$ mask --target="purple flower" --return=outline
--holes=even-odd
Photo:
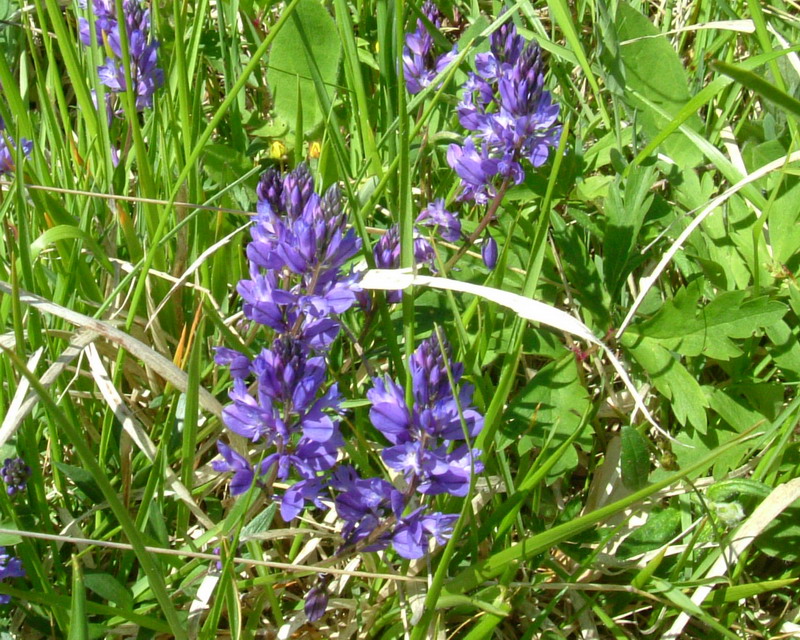
[[[219,472],[234,472],[230,487],[232,495],[238,495],[246,492],[252,486],[255,475],[254,469],[248,460],[221,441],[217,441],[217,446],[219,453],[223,456],[223,461],[212,461],[212,467]]]
[[[416,223],[421,226],[427,226],[434,227],[444,239],[450,242],[456,242],[460,239],[461,233],[461,224],[456,215],[444,209],[444,200],[440,198],[430,203],[427,207],[423,209],[417,218]]]
[[[457,47],[453,47],[451,51],[439,56],[435,55],[433,39],[422,20],[417,20],[417,30],[407,34],[403,51],[403,68],[407,89],[412,95],[420,92],[432,83],[436,76],[457,56]],[[435,3],[427,0],[421,10],[437,29],[441,27],[442,21],[442,15]]]
[[[11,173],[15,171],[15,164],[16,144],[13,138],[4,133],[4,127],[0,127],[0,176]],[[32,150],[33,142],[25,138],[21,138],[21,145],[24,156],[29,156]]]
[[[230,367],[231,376],[235,378],[244,378],[249,374],[251,363],[249,358],[240,352],[235,350],[223,347],[214,347],[215,353],[214,360],[217,365],[225,366],[226,365]]]
[[[258,201],[256,223],[251,229],[252,242],[247,247],[251,277],[240,282],[237,288],[244,301],[245,316],[280,333],[297,333],[312,349],[326,349],[338,335],[339,325],[331,316],[343,313],[355,304],[358,287],[358,274],[344,272],[344,266],[360,249],[361,243],[352,228],[348,228],[340,191],[335,184],[322,197],[314,192],[314,182],[309,170],[304,164],[281,179],[276,171],[271,169],[263,175],[257,189]]]
[[[397,525],[392,536],[392,545],[399,555],[406,559],[419,559],[428,553],[431,537],[440,545],[446,544],[452,533],[452,526],[458,518],[457,514],[430,513],[426,515],[424,508],[420,508],[400,520]]]
[[[324,614],[327,608],[329,596],[325,589],[315,586],[310,589],[306,595],[304,609],[306,616],[310,622],[314,622],[320,619]]]
[[[327,588],[333,577],[331,574],[318,574],[315,585],[306,593],[304,610],[309,621],[314,622],[321,618],[324,614],[328,603],[329,597]]]
[[[8,495],[13,495],[18,492],[25,490],[27,481],[31,475],[32,471],[22,458],[17,457],[15,458],[6,458],[2,467],[0,474],[7,486],[7,491]]]
[[[481,248],[481,253],[484,264],[489,270],[493,270],[496,265],[498,257],[498,249],[497,244],[493,237],[487,233]]]
[[[476,72],[469,75],[458,111],[461,124],[472,133],[465,140],[463,147],[451,145],[447,155],[448,162],[461,178],[463,189],[460,199],[471,199],[482,204],[495,194],[494,183],[496,178],[507,179],[518,184],[524,179],[523,159],[527,159],[533,167],[539,167],[546,161],[550,148],[557,145],[561,129],[557,122],[559,106],[553,103],[549,92],[544,89],[544,65],[540,48],[534,42],[526,43],[517,33],[513,23],[506,23],[490,37],[491,51],[475,56]]]
[[[0,547],[0,581],[10,578],[20,578],[26,575],[20,559],[13,557],[7,553],[5,547]],[[0,595],[0,604],[6,604],[10,602],[11,598],[7,595]]]

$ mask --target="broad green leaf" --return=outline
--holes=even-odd
[[[755,546],[764,553],[773,557],[778,558],[785,562],[800,562],[800,499],[785,510],[773,521],[769,524],[755,540]]]
[[[783,303],[764,297],[750,298],[748,291],[732,291],[721,293],[704,307],[698,306],[703,284],[699,279],[678,291],[672,300],[668,301],[654,317],[631,328],[630,333],[643,336],[685,356],[703,355],[720,360],[728,360],[743,354],[732,339],[749,337],[757,331],[781,319],[788,309]]]
[[[342,47],[334,21],[319,0],[301,0],[292,18],[275,38],[270,52],[267,79],[272,94],[274,110],[279,117],[290,123],[298,122],[298,80],[299,84],[299,100],[304,133],[317,127],[325,115],[320,108],[319,101],[309,65],[309,58],[313,59],[318,69],[330,100],[337,80]],[[304,51],[304,41],[310,45],[311,51]]]
[[[617,556],[621,558],[626,558],[656,549],[665,544],[677,534],[681,523],[681,515],[679,510],[671,508],[658,511],[654,511],[649,514],[646,522],[625,539],[618,549]]]
[[[680,59],[666,37],[643,15],[626,3],[619,3],[616,16],[616,28],[620,43],[621,59],[624,67],[625,95],[628,103],[638,111],[638,120],[648,137],[653,138],[669,121],[634,97],[631,91],[647,96],[664,111],[672,116],[676,116],[689,100],[690,95],[685,71]],[[663,146],[666,153],[682,168],[694,167],[702,160],[702,153],[681,134],[673,134],[665,140]],[[696,131],[702,127],[698,116],[693,116],[685,123]]]
[[[796,184],[778,197],[770,208],[768,222],[770,234],[770,239],[773,250],[773,259],[780,265],[784,265],[793,271],[797,271],[800,266],[800,184]]]
[[[555,448],[580,427],[582,415],[589,403],[588,393],[580,381],[574,354],[570,353],[560,359],[545,365],[511,402],[507,415],[511,432],[528,431],[532,421],[534,425],[529,434],[519,438],[519,452],[524,453],[534,447],[545,448]],[[549,482],[575,468],[578,462],[577,452],[571,447],[551,469],[548,476]],[[578,444],[588,447],[592,441],[586,436],[578,437]]]
[[[646,486],[650,470],[650,458],[648,445],[646,440],[635,427],[625,425],[622,429],[621,438],[622,445],[621,454],[621,467],[623,484],[631,490],[638,490]]]

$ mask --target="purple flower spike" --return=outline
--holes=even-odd
[[[111,0],[93,0],[93,8],[95,16],[95,28],[98,45],[107,44],[106,49],[110,56],[106,58],[106,62],[98,68],[98,76],[101,82],[114,93],[126,92],[126,79],[122,64],[122,53],[120,41],[120,21],[124,24],[128,41],[131,66],[130,73],[134,86],[135,101],[137,110],[141,111],[152,106],[153,94],[164,82],[163,70],[157,67],[157,51],[160,43],[150,40],[150,16],[149,9],[145,9],[138,0],[124,0],[122,21],[116,14],[114,4]],[[81,42],[87,46],[91,45],[90,24],[82,17],[79,21],[79,34]]]
[[[388,467],[403,473],[408,483],[424,494],[450,493],[455,496],[466,496],[472,474],[481,472],[483,468],[478,459],[480,452],[463,445],[450,452],[451,443],[478,435],[483,425],[483,417],[471,406],[472,387],[464,384],[456,398],[449,378],[457,385],[463,374],[463,364],[451,362],[450,346],[445,344],[443,352],[437,339],[432,338],[422,342],[410,359],[409,366],[412,382],[413,408],[408,408],[402,386],[387,378],[373,380],[374,388],[366,393],[373,406],[370,411],[370,420],[392,445],[382,451],[382,458]]]
[[[7,491],[8,495],[13,495],[18,492],[25,490],[27,481],[30,477],[32,472],[31,468],[26,464],[22,458],[6,458],[1,470],[0,468],[0,474],[7,487]]]
[[[457,47],[454,46],[450,52],[437,56],[434,51],[433,39],[422,20],[417,20],[417,30],[407,34],[403,51],[403,68],[407,89],[412,95],[420,92],[431,84],[439,73],[457,56]],[[429,0],[421,7],[424,14],[437,29],[441,27],[443,18],[436,4]]]
[[[498,257],[498,247],[496,242],[491,235],[487,234],[482,245],[481,252],[483,261],[488,270],[492,270],[495,268]]]
[[[476,72],[469,75],[458,111],[461,124],[471,132],[462,146],[452,144],[447,155],[448,162],[461,178],[463,187],[460,198],[483,203],[495,195],[495,181],[502,178],[519,185],[526,175],[521,163],[526,158],[533,167],[539,167],[547,160],[549,150],[557,145],[561,130],[557,122],[559,106],[553,103],[549,92],[544,89],[544,64],[539,46],[533,42],[526,44],[512,23],[506,23],[490,37],[491,52],[476,55],[475,62]]]

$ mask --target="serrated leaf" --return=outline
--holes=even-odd
[[[685,356],[703,355],[720,360],[728,360],[743,354],[733,339],[750,337],[754,332],[780,320],[787,311],[786,305],[765,296],[748,299],[749,293],[745,291],[732,291],[721,293],[704,307],[698,307],[703,283],[698,279],[677,292],[672,300],[667,302],[654,317],[630,329],[633,334],[641,335]]]
[[[641,337],[636,340],[630,332],[622,336],[622,344],[627,347],[633,357],[649,375],[656,389],[670,401],[673,412],[680,423],[684,425],[690,423],[702,432],[706,432],[707,424],[706,409],[708,405],[708,399],[699,384],[678,359],[658,341],[649,337]]]
[[[619,179],[609,190],[605,203],[606,222],[604,240],[604,274],[607,288],[612,296],[616,295],[629,271],[626,267],[631,256],[646,215],[655,197],[650,191],[655,178],[655,169],[637,167],[624,183]]]
[[[624,67],[625,95],[627,102],[639,112],[637,120],[651,139],[668,123],[666,119],[635,97],[637,93],[645,96],[664,111],[675,116],[688,101],[690,97],[687,79],[681,60],[665,36],[643,15],[626,3],[618,3],[616,18],[616,28],[620,44],[621,60]],[[682,168],[694,167],[702,160],[702,153],[681,134],[676,133],[666,139],[663,146],[667,154]],[[693,116],[685,123],[697,131],[702,127],[699,117]]]
[[[335,23],[319,0],[301,0],[297,6],[292,17],[275,38],[270,51],[267,81],[272,93],[274,109],[278,116],[289,123],[297,123],[299,110],[305,132],[310,131],[319,125],[324,115],[320,107],[310,67],[311,61],[317,66],[330,101],[337,78],[342,49]],[[307,44],[311,51],[305,51]]]
[[[640,489],[647,485],[650,468],[650,458],[648,444],[645,438],[640,434],[636,428],[627,425],[622,427],[621,438],[622,445],[621,454],[621,467],[623,484],[629,489],[635,491]]]

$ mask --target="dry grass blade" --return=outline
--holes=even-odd
[[[123,400],[110,379],[98,353],[94,345],[89,345],[86,350],[88,360],[93,377],[98,388],[117,419],[136,445],[144,454],[151,463],[155,460],[157,451],[155,446],[140,424],[132,417]],[[208,530],[215,526],[214,522],[208,518],[202,510],[193,500],[189,491],[179,480],[171,468],[166,467],[166,483],[188,507],[198,520]]]
[[[71,338],[70,343],[53,364],[47,370],[39,381],[45,388],[49,388],[74,359],[80,355],[86,347],[97,338],[99,334],[89,331],[80,331]],[[38,398],[35,393],[29,393],[18,407],[14,407],[13,402],[0,427],[0,447],[7,442],[37,402]],[[17,395],[23,386],[28,387],[27,380],[22,380]]]
[[[735,533],[729,548],[724,550],[705,576],[707,580],[725,575],[728,567],[735,564],[742,553],[768,525],[796,500],[800,498],[800,478],[795,478],[787,483],[777,486],[759,505]],[[664,637],[666,639],[677,639],[681,634],[690,617],[688,613],[682,612],[678,616],[670,629]],[[693,603],[699,607],[711,591],[713,587],[709,584],[698,587],[691,599]]]
[[[21,378],[11,403],[9,406],[0,429],[0,446],[3,446],[14,433],[23,420],[26,413],[23,408],[29,398],[26,398],[30,385],[29,381],[25,378]],[[27,368],[34,372],[43,352],[43,348],[39,347],[27,362]],[[32,394],[34,398],[36,394]],[[29,404],[32,406],[33,402]]]
[[[567,313],[548,304],[509,292],[489,287],[438,277],[416,275],[401,269],[373,269],[366,272],[360,284],[366,289],[389,290],[400,290],[414,285],[473,294],[511,309],[521,318],[546,325],[578,337],[601,348],[607,356],[633,398],[637,409],[641,411],[648,421],[665,437],[672,439],[670,435],[660,427],[645,405],[643,399],[634,385],[623,366],[610,349],[581,322]]]
[[[683,231],[664,255],[650,275],[641,280],[640,290],[629,311],[616,334],[617,340],[621,337],[636,312],[651,288],[669,263],[682,246],[691,233],[717,208],[745,186],[786,165],[800,160],[800,151],[795,152],[780,158],[761,167],[712,200]]]
[[[188,375],[169,360],[135,338],[105,322],[71,310],[30,293],[20,290],[20,302],[45,313],[57,316],[75,325],[93,332],[120,346],[142,361],[155,372],[178,389],[185,392],[188,386]],[[199,401],[202,408],[219,418],[222,413],[222,406],[213,395],[201,387],[199,391]],[[12,287],[7,283],[0,280],[0,292],[12,295]]]

